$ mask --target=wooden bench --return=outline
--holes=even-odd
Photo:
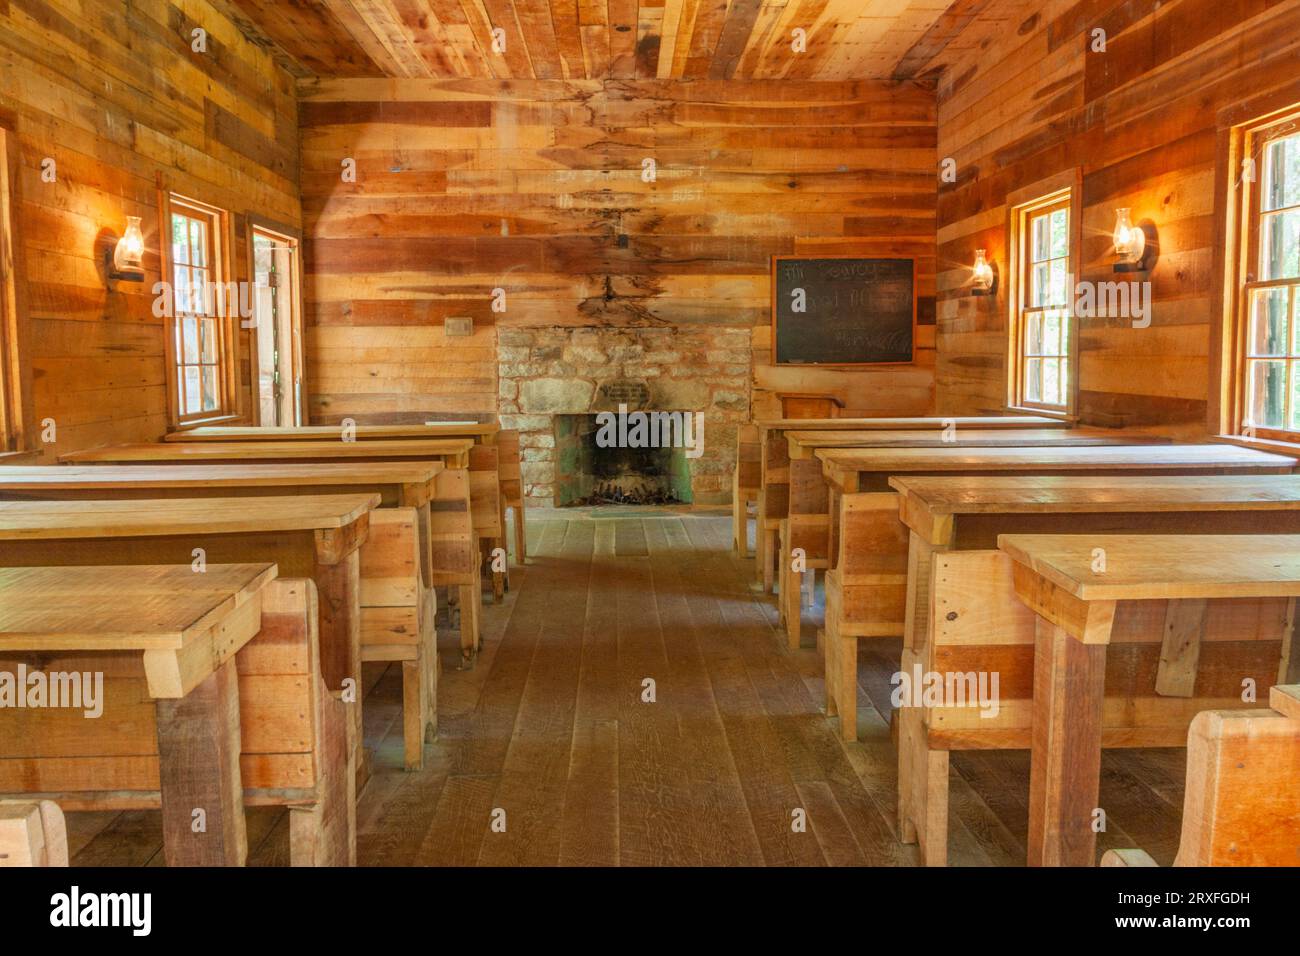
[[[946,859],[949,751],[968,749],[1003,749],[1029,746],[1033,618],[1013,594],[1010,559],[996,548],[998,533],[1085,531],[1100,536],[1118,532],[1300,533],[1300,475],[1166,477],[916,476],[891,479],[909,538],[903,673],[969,672],[998,661],[1003,700],[996,720],[959,707],[904,708],[895,714],[899,745],[900,831],[907,842],[920,842],[923,863],[940,866]],[[1117,699],[1133,692],[1142,713],[1117,705],[1105,728],[1110,740],[1128,741],[1133,746],[1172,746],[1182,741],[1193,703],[1172,699],[1190,697],[1194,689],[1184,674],[1182,687],[1114,683],[1107,692]],[[1286,653],[1286,628],[1295,618],[1294,601],[1267,599],[1211,607],[1207,633],[1217,642],[1245,634],[1257,642],[1247,649],[1274,654],[1279,642]],[[1123,606],[1117,623],[1126,654],[1137,654],[1147,664],[1166,624],[1178,621],[1179,608],[1149,601],[1145,607]],[[1215,644],[1216,653],[1226,653],[1229,644]]]
[[[1019,428],[1028,427],[1067,428],[1068,422],[1042,416],[941,417],[783,419],[761,420],[754,423],[759,432],[760,480],[755,562],[756,580],[763,582],[764,592],[770,592],[774,583],[775,551],[774,545],[780,521],[788,515],[789,458],[785,432],[792,430],[899,430],[959,428]]]
[[[0,800],[0,867],[64,867],[68,865],[68,846],[65,817],[58,804],[50,800]]]
[[[1180,844],[1174,866],[1233,866],[1294,867],[1300,865],[1300,751],[1300,684],[1270,688],[1270,709],[1207,711],[1195,716],[1188,733],[1186,783]],[[1154,860],[1141,849],[1111,850],[1102,856],[1102,867],[1155,866]]]
[[[786,431],[788,458],[787,515],[778,522],[778,568],[781,581],[789,578],[792,586],[780,592],[779,618],[786,628],[789,646],[793,649],[801,646],[800,592],[815,593],[815,572],[829,568],[833,559],[829,488],[823,476],[821,462],[814,456],[820,448],[868,448],[1041,447],[1134,444],[1153,441],[1145,436],[1102,429],[1024,428],[958,428],[951,429]],[[807,576],[805,589],[798,586],[803,575],[791,571],[791,551],[797,547],[803,550]],[[1167,439],[1157,438],[1154,443],[1167,443]]]
[[[85,717],[86,700],[59,701],[81,706],[0,708],[0,794],[57,801],[64,809],[161,809],[167,865],[243,865],[247,856],[244,816],[245,805],[288,806],[293,865],[349,865],[355,863],[355,776],[348,706],[324,687],[318,654],[316,592],[311,580],[277,579],[274,564],[209,564],[202,576],[183,566],[0,568],[0,671],[8,676],[102,674],[98,718]],[[198,828],[194,809],[205,811]]]
[[[891,478],[930,474],[951,479],[970,475],[1131,476],[1240,474],[1244,475],[1289,473],[1296,463],[1294,459],[1227,445],[1190,445],[1049,447],[821,449],[816,452],[830,489],[828,495],[836,520],[831,522],[834,560],[826,576],[825,659],[828,709],[839,716],[843,739],[856,739],[856,667],[858,638],[903,636],[909,591],[909,534],[900,514],[900,496],[890,488]]]
[[[346,462],[337,464],[68,466],[36,468],[0,468],[0,500],[136,500],[144,498],[223,498],[249,496],[371,493],[380,495],[380,507],[371,513],[369,534],[361,547],[359,575],[362,661],[401,661],[407,700],[419,701],[419,707],[404,710],[406,767],[417,770],[422,764],[425,727],[436,729],[437,648],[434,622],[437,606],[435,586],[462,589],[461,645],[467,655],[477,646],[477,585],[465,472],[446,472],[439,463]],[[454,503],[459,493],[459,524],[455,511],[432,510],[435,502]]]
[[[1116,635],[1117,607],[1121,602],[1160,602],[1169,606],[1161,640],[1151,644],[1156,693],[1165,681],[1193,684],[1193,696],[1172,698],[1174,707],[1191,707],[1187,720],[1213,699],[1213,709],[1240,708],[1243,682],[1250,678],[1258,687],[1271,687],[1281,659],[1280,642],[1252,640],[1250,634],[1232,633],[1224,643],[1211,640],[1209,602],[1226,599],[1293,598],[1300,594],[1300,535],[1190,535],[1000,534],[998,547],[1012,559],[1012,578],[1016,595],[1035,616],[1028,850],[1029,865],[1095,865],[1094,811],[1098,808],[1100,757],[1107,723],[1113,723],[1114,708],[1106,704],[1116,679],[1143,679],[1135,660],[1118,660],[1108,673],[1108,649]],[[1102,549],[1104,568],[1098,571],[1098,549]],[[1116,654],[1130,649],[1115,643]]]
[[[761,481],[761,454],[758,428],[754,425],[740,425],[737,431],[737,442],[736,467],[733,473],[732,501],[733,517],[733,542],[735,553],[742,557],[748,557],[750,553],[748,545],[748,529],[749,507],[751,503],[757,505]]]
[[[361,545],[368,539],[370,511],[380,502],[377,495],[351,495],[107,501],[0,501],[0,567],[95,565],[179,565],[189,569],[199,560],[207,564],[274,561],[283,575],[313,579],[318,592],[321,673],[331,693],[351,689],[349,711],[354,723],[356,747],[361,743],[361,678],[359,578]],[[364,775],[369,771],[358,753],[358,772]]]

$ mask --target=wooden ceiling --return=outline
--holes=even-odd
[[[227,7],[249,34],[273,45],[297,75],[325,77],[477,77],[557,79],[633,79],[666,78],[933,79],[935,59],[992,0],[226,0]],[[794,30],[803,29],[807,52],[792,51]],[[504,31],[504,52],[493,52],[494,30]]]

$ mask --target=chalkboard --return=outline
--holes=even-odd
[[[773,360],[775,364],[839,365],[912,363],[916,316],[916,272],[913,258],[819,258],[773,257]]]

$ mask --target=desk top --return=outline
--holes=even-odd
[[[1290,470],[1297,465],[1296,459],[1226,444],[1127,445],[1019,447],[991,447],[972,449],[951,446],[938,448],[892,448],[820,449],[814,452],[827,470],[886,473],[972,471],[1033,471],[1037,469],[1072,470],[1106,469],[1111,470],[1169,469]]]
[[[1214,535],[1000,534],[998,544],[1012,559],[1081,601],[1290,596],[1300,594],[1300,535]],[[1104,550],[1105,573],[1093,572],[1094,549]]]
[[[444,468],[443,462],[384,462],[351,461],[347,462],[309,464],[275,463],[189,465],[75,465],[40,467],[0,467],[0,492],[70,489],[157,488],[288,487],[335,486],[428,485]]]
[[[166,442],[242,441],[339,440],[343,432],[342,425],[313,425],[309,426],[269,426],[261,427],[239,426],[203,426],[169,433],[165,437]],[[467,437],[489,437],[498,434],[499,426],[491,423],[454,423],[402,424],[355,424],[349,431],[358,439],[437,439]]]
[[[196,574],[186,565],[0,568],[0,650],[43,651],[179,650],[189,639],[206,633],[278,575],[275,564],[209,564],[204,574]]]
[[[1025,415],[1008,415],[1004,416],[898,417],[863,418],[783,419],[758,420],[754,424],[761,429],[794,430],[865,430],[942,429],[952,424],[957,428],[1068,428],[1070,423],[1060,419],[1045,416]]]
[[[23,540],[159,536],[205,533],[211,534],[310,531],[343,528],[354,524],[382,501],[378,494],[222,498],[65,501],[0,501],[0,540]]]
[[[984,429],[980,428],[963,429],[958,427],[945,442],[945,431],[937,429],[786,431],[791,458],[810,458],[817,448],[916,447],[959,448],[963,447],[1059,445],[1072,446],[1119,444],[1169,444],[1167,439],[1099,429],[1019,428]]]
[[[1300,475],[1268,475],[1101,477],[1079,476],[903,476],[890,478],[889,484],[916,509],[933,514],[1013,514],[1069,512],[1156,512],[1291,510],[1300,508]]]
[[[231,460],[285,460],[319,458],[335,459],[362,458],[432,458],[466,455],[474,445],[472,439],[388,440],[344,441],[337,439],[312,441],[171,442],[128,444],[90,449],[66,454],[59,459],[71,463]]]

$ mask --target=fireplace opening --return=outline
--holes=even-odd
[[[554,419],[555,441],[555,504],[561,506],[686,504],[692,502],[689,462],[681,442],[665,443],[659,437],[650,439],[656,444],[645,445],[633,440],[609,440],[618,429],[602,428],[597,415],[556,415]]]

